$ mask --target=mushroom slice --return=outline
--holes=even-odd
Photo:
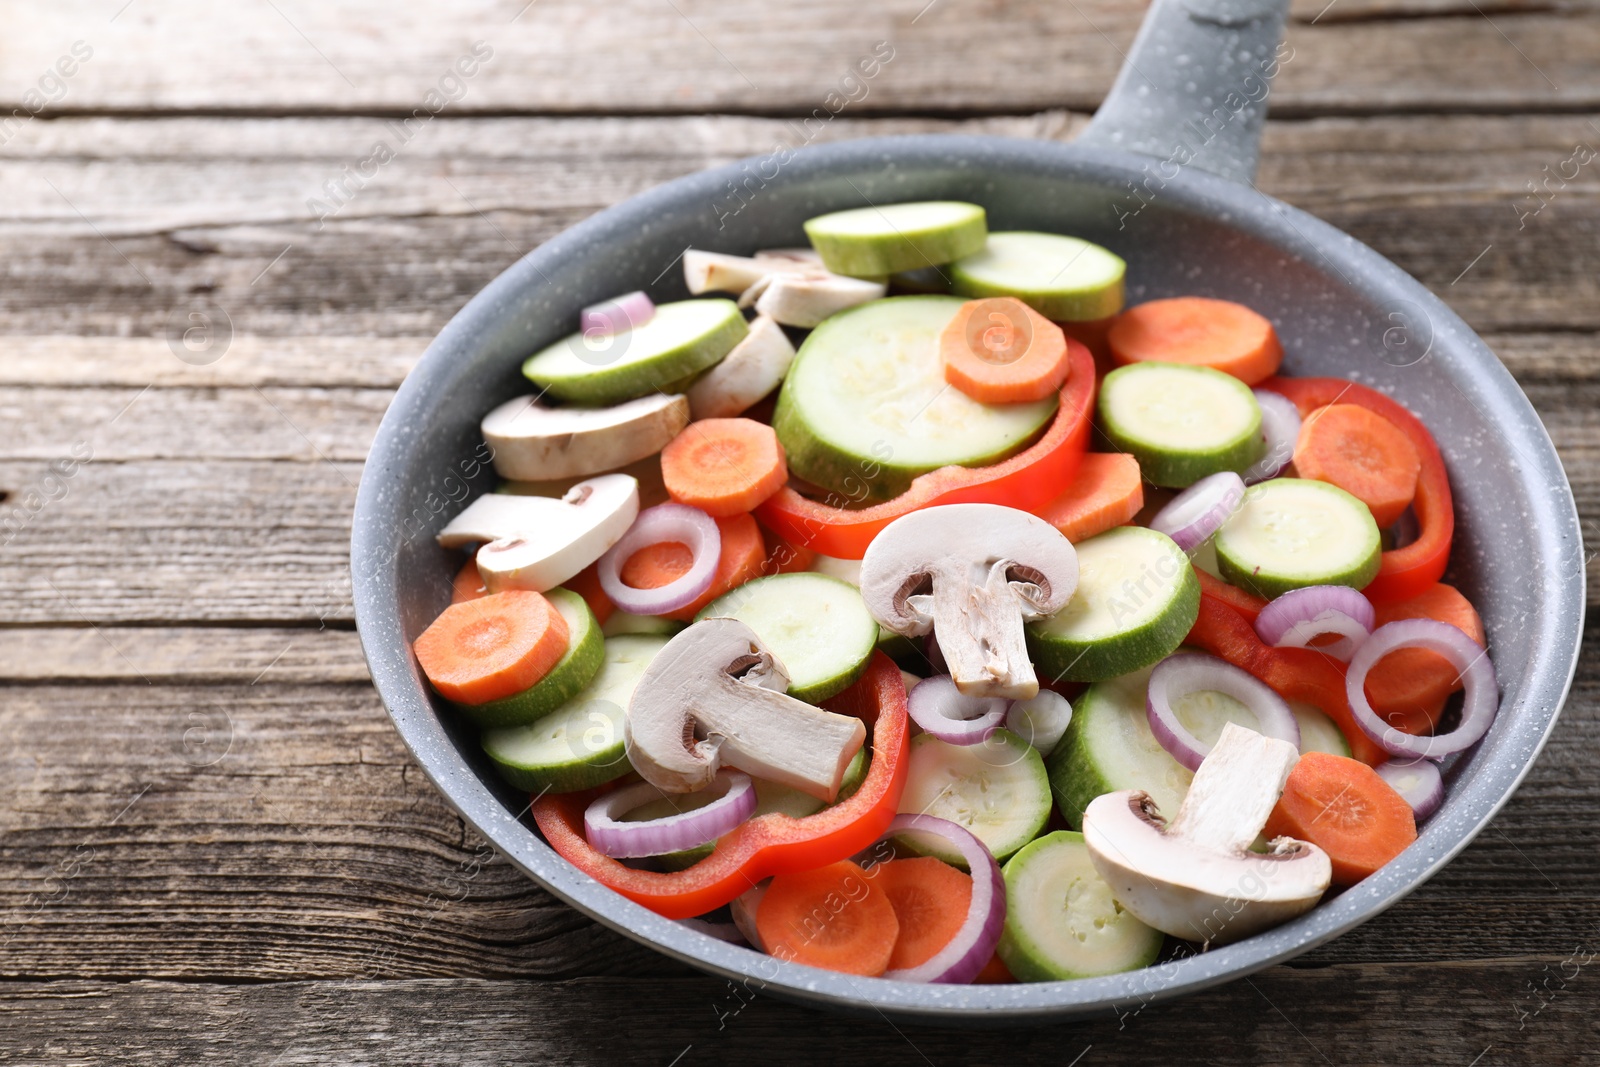
[[[756,310],[783,325],[807,328],[815,327],[834,313],[885,296],[887,288],[883,282],[858,279],[830,273],[823,270],[807,270],[799,273],[777,273],[768,276],[754,303]]]
[[[1275,839],[1265,854],[1248,851],[1266,821],[1298,756],[1294,746],[1229,722],[1197,772],[1175,818],[1167,825],[1147,794],[1133,789],[1106,794],[1092,800],[1083,817],[1082,832],[1094,866],[1110,887],[1116,900],[1142,922],[1173,936],[1210,945],[1230,943],[1298,916],[1313,907],[1331,882],[1331,862],[1325,851],[1312,844],[1287,838]]]
[[[1038,694],[1039,685],[1025,645],[1023,623],[1059,611],[1077,588],[1077,554],[1068,540],[1047,522],[1020,510],[989,504],[955,504],[927,508],[902,516],[884,528],[870,544],[861,563],[860,588],[869,610],[884,628],[907,637],[933,632],[959,692],[973,696],[1030,699]]]
[[[761,315],[750,322],[748,333],[723,360],[697,378],[687,391],[691,417],[696,419],[732,417],[741,414],[780,385],[796,353],[794,347],[780,326],[770,317]]]
[[[517,398],[494,409],[481,422],[482,433],[493,451],[494,467],[503,478],[514,480],[549,480],[593,475],[620,467],[660,452],[689,422],[689,403],[683,396],[658,393],[602,408],[572,406],[548,407],[532,395]]]
[[[682,259],[685,280],[689,292],[696,295],[712,292],[742,293],[774,269],[770,263],[762,263],[753,258],[693,249],[684,251]]]
[[[476,555],[479,570],[490,593],[520,588],[543,592],[570,579],[619,540],[637,517],[639,506],[638,481],[627,474],[607,474],[580,482],[561,498],[490,493],[478,498],[444,528],[436,539],[446,548],[486,542]]]
[[[753,259],[770,269],[789,270],[798,268],[824,270],[820,254],[810,247],[790,247],[761,250],[755,253]]]
[[[645,779],[666,793],[687,793],[706,787],[721,766],[730,766],[762,779],[787,785],[831,803],[836,798],[847,767],[866,739],[862,720],[829,712],[785,695],[789,679],[785,669],[749,626],[733,618],[711,618],[695,623],[674,637],[654,658],[632,694],[624,732],[631,764]]]

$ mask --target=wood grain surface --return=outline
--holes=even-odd
[[[962,1032],[827,1015],[731,990],[587,920],[533,886],[456,817],[406,752],[369,683],[349,604],[348,523],[365,453],[391,395],[438,328],[476,291],[526,251],[597,210],[672,177],[771,148],[882,41],[895,54],[819,139],[938,130],[1070,140],[1105,91],[1143,11],[1131,0],[748,4],[694,0],[478,0],[450,5],[73,1],[34,7],[0,33],[0,884],[0,1063],[17,1064],[939,1063],[1600,1064],[1600,665],[1586,660],[1549,746],[1513,800],[1473,844],[1429,883],[1376,920],[1282,967],[1185,999],[1065,1027]],[[1600,162],[1547,183],[1579,145],[1600,146],[1600,11],[1571,0],[1297,0],[1258,185],[1365,240],[1444,297],[1496,350],[1533,400],[1566,464],[1590,540],[1600,546]],[[332,215],[314,201],[409,116],[417,130],[382,172]],[[412,114],[477,40],[493,50],[434,118]],[[93,53],[59,74],[79,40]],[[64,479],[49,464],[88,454]]]

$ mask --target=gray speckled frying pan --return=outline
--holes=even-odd
[[[1576,666],[1585,604],[1583,554],[1574,501],[1556,452],[1530,404],[1491,351],[1448,307],[1389,261],[1333,228],[1252,188],[1269,78],[1293,53],[1278,47],[1287,0],[1156,0],[1111,94],[1084,136],[1072,145],[962,136],[884,138],[800,149],[789,158],[752,159],[674,181],[598,214],[527,255],[476,296],[443,330],[399,391],[377,434],[357,498],[352,550],[356,618],[375,684],[414,757],[459,812],[503,854],[554,894],[614,929],[704,970],[789,999],[875,1015],[953,1023],[1053,1020],[1133,1007],[1236,978],[1297,955],[1371,918],[1423,883],[1476,835],[1521,782],[1552,728]],[[1426,421],[1448,460],[1458,519],[1451,577],[1481,609],[1503,690],[1503,706],[1487,738],[1447,770],[1448,799],[1411,848],[1371,878],[1287,925],[1234,944],[1133,973],[1080,981],[1000,986],[927,986],[845,976],[778,961],[663,919],[581,875],[544,844],[524,812],[528,797],[498,782],[468,725],[433,700],[410,652],[411,641],[446,604],[459,555],[436,548],[432,536],[468,497],[492,485],[477,423],[488,409],[528,389],[518,370],[523,356],[571,331],[581,306],[638,287],[665,301],[685,295],[674,262],[687,245],[737,253],[804,243],[801,222],[812,215],[865,204],[936,198],[980,202],[995,229],[1031,229],[1079,235],[1109,247],[1128,261],[1129,303],[1176,293],[1211,295],[1247,303],[1274,321],[1287,352],[1286,373],[1351,377],[1391,393]]]

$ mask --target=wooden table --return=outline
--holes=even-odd
[[[762,997],[754,1001],[589,922],[531,885],[459,821],[408,757],[369,684],[351,621],[347,525],[364,454],[392,392],[435,331],[480,287],[529,249],[598,209],[667,179],[783,143],[953,129],[1068,140],[1107,88],[1141,14],[1136,0],[734,3],[705,0],[481,0],[452,4],[61,0],[7,20],[0,113],[0,326],[0,735],[0,1062],[23,1063],[527,1063],[890,1062],[1546,1064],[1600,1062],[1600,899],[1600,669],[1586,662],[1549,746],[1516,797],[1464,855],[1382,918],[1281,968],[1179,1002],[1074,1026],[995,1033],[945,1032],[816,1014]],[[1305,0],[1289,28],[1293,55],[1275,89],[1259,185],[1367,241],[1444,296],[1496,349],[1529,393],[1566,461],[1591,540],[1600,545],[1600,292],[1599,15],[1575,0]],[[843,78],[883,41],[894,55],[864,88]]]

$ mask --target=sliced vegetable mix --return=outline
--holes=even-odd
[[[1483,625],[1467,596],[1443,582],[1455,526],[1445,461],[1427,427],[1395,401],[1353,381],[1281,376],[1296,350],[1256,308],[1182,293],[1123,308],[1126,265],[1114,252],[1071,235],[989,231],[982,205],[943,201],[849,207],[805,223],[813,247],[683,255],[689,299],[660,305],[636,291],[592,305],[522,368],[539,393],[508,400],[482,419],[503,488],[476,499],[439,532],[440,546],[470,554],[449,584],[451,604],[414,641],[418,667],[449,710],[481,728],[484,752],[505,781],[530,793],[539,832],[580,873],[657,912],[790,963],[903,982],[1069,981],[1153,965],[1166,938],[1220,945],[1294,919],[1405,851],[1451,790],[1450,762],[1492,728],[1500,697]]]

